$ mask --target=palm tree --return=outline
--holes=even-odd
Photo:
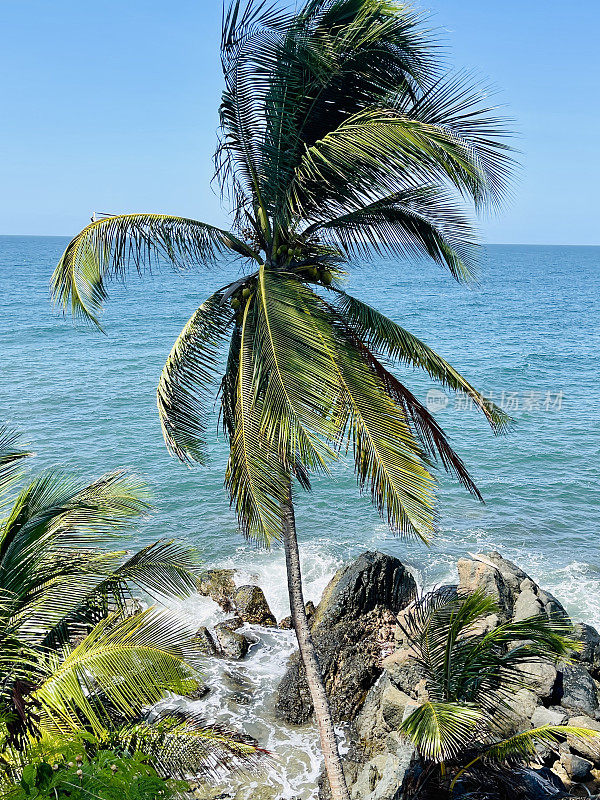
[[[131,608],[133,586],[156,598],[185,597],[197,589],[197,562],[192,551],[171,541],[159,541],[130,556],[124,551],[107,551],[99,546],[116,540],[121,529],[149,508],[144,485],[122,471],[109,473],[86,485],[54,469],[31,480],[9,505],[8,495],[21,476],[21,460],[31,454],[20,446],[17,434],[0,426],[0,496],[2,512],[9,511],[0,524],[0,782],[16,778],[39,742],[51,750],[59,740],[88,735],[101,747],[118,742],[122,750],[133,744],[151,757],[164,772],[216,773],[217,768],[253,765],[261,754],[251,742],[196,719],[166,718],[156,727],[144,722],[144,708],[163,698],[168,691],[185,694],[197,688],[201,678],[192,633],[166,610]]]
[[[430,467],[437,460],[479,498],[477,487],[430,412],[390,369],[393,364],[421,369],[448,389],[465,392],[499,432],[508,418],[424,342],[341,288],[345,265],[384,255],[396,257],[426,256],[447,267],[457,280],[467,280],[473,272],[477,241],[462,202],[469,197],[477,208],[498,202],[505,189],[510,160],[501,122],[463,78],[444,75],[434,42],[413,12],[388,0],[309,0],[294,14],[260,2],[234,0],[224,15],[221,50],[225,87],[220,108],[222,136],[216,154],[216,175],[232,207],[232,230],[224,230],[196,220],[161,214],[126,214],[96,219],[70,242],[53,275],[52,286],[55,303],[97,324],[109,280],[167,263],[176,269],[218,262],[231,255],[244,264],[244,276],[213,293],[192,315],[173,347],[158,383],[158,407],[167,446],[181,461],[204,463],[208,401],[219,386],[222,422],[230,450],[225,482],[244,534],[266,544],[284,541],[291,611],[319,727],[326,769],[335,800],[348,797],[325,691],[304,610],[293,501],[295,486],[309,490],[312,475],[325,472],[342,451],[352,450],[360,489],[368,489],[376,507],[394,531],[426,540],[434,529],[434,482]]]
[[[514,787],[520,773],[513,768],[537,759],[536,745],[553,750],[567,739],[594,742],[600,749],[600,733],[594,730],[566,725],[543,725],[506,737],[506,731],[512,724],[515,691],[530,687],[534,679],[531,670],[538,663],[567,659],[569,651],[579,649],[574,629],[567,618],[560,616],[550,619],[543,615],[503,623],[488,631],[485,624],[490,615],[502,615],[497,603],[481,590],[459,596],[452,587],[427,593],[404,613],[401,624],[407,644],[425,680],[428,699],[408,715],[399,729],[412,742],[423,761],[423,770],[412,792],[422,797],[440,798],[454,788],[459,778],[469,777],[480,785],[490,780],[496,789]]]

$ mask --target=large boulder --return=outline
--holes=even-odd
[[[564,665],[563,670],[559,674],[558,692],[560,696],[560,703],[564,708],[593,717],[597,716],[599,704],[598,693],[595,682],[589,673],[582,665],[574,663]]]
[[[244,622],[267,626],[277,626],[276,620],[270,609],[262,589],[258,586],[254,585],[244,585],[237,588],[233,596],[233,600],[237,614]]]
[[[338,571],[326,588],[312,620],[312,633],[335,721],[354,719],[362,705],[367,694],[381,673],[380,659],[387,637],[392,640],[395,615],[409,603],[416,593],[415,580],[397,558],[376,552],[365,552],[353,562]],[[297,653],[292,656],[287,671],[278,688],[276,711],[279,718],[294,724],[302,724],[310,719],[313,709],[302,664]]]
[[[231,598],[235,591],[235,587],[234,578],[235,570],[231,569],[211,569],[201,573],[198,589],[199,594],[210,597],[226,612],[231,611]]]
[[[218,654],[226,658],[237,660],[242,659],[248,653],[250,642],[246,637],[235,630],[235,624],[231,625],[231,621],[226,621],[216,625],[214,629],[214,638],[218,647]]]
[[[498,604],[504,619],[519,621],[538,614],[545,614],[549,616],[566,615],[565,609],[550,593],[542,589],[520,568],[496,552],[475,555],[472,559],[459,559],[457,566],[459,575],[458,592],[471,592],[477,589],[483,590],[494,598]]]

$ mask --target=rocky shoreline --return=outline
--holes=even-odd
[[[413,748],[396,731],[403,720],[419,703],[427,699],[427,692],[401,628],[402,613],[418,593],[413,576],[397,558],[376,552],[366,552],[334,574],[317,607],[306,605],[335,720],[347,730],[350,745],[344,761],[353,800],[400,800],[413,758]],[[527,667],[528,687],[515,692],[507,725],[506,735],[547,724],[568,724],[600,731],[600,633],[582,622],[576,626],[583,646],[569,664],[532,663]],[[519,621],[537,614],[550,615],[567,614],[557,599],[534,582],[523,570],[494,552],[458,560],[458,593],[482,589],[496,600],[501,614],[485,618],[486,631],[508,620]],[[235,586],[235,570],[210,570],[203,577],[200,593],[212,598],[231,617],[213,627],[198,630],[198,645],[208,656],[243,660],[255,641],[243,624],[273,628],[278,624],[260,587],[251,585]],[[600,791],[600,751],[588,743],[568,741],[561,745],[558,754],[540,749],[538,763],[531,765],[531,798],[558,796],[567,791],[593,796]],[[298,653],[293,654],[277,690],[275,714],[289,725],[303,725],[311,719],[312,708]],[[319,797],[327,798],[326,780],[320,780]],[[290,628],[290,619],[280,620],[279,627]]]

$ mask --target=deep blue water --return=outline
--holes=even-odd
[[[452,578],[456,556],[497,547],[554,591],[580,617],[600,623],[599,355],[600,335],[600,247],[489,246],[484,250],[479,287],[461,288],[436,265],[385,261],[351,270],[349,289],[392,317],[433,346],[482,389],[507,404],[516,424],[510,436],[494,438],[484,420],[452,397],[438,416],[474,474],[487,503],[481,506],[459,486],[442,476],[439,491],[440,534],[430,548],[392,538],[365,497],[359,498],[351,470],[340,466],[331,480],[319,480],[312,495],[300,498],[298,520],[309,593],[316,593],[339,561],[367,547],[379,547],[411,563],[427,584]],[[259,574],[276,606],[284,607],[281,554],[258,551],[240,537],[222,485],[226,451],[216,427],[210,467],[190,470],[169,457],[163,443],[155,403],[155,386],[166,356],[185,321],[213,287],[223,285],[238,268],[175,275],[168,272],[114,286],[103,320],[107,336],[63,317],[50,307],[48,281],[67,239],[51,237],[0,237],[0,419],[23,429],[38,455],[31,468],[59,464],[90,477],[125,464],[143,476],[151,487],[158,510],[131,534],[135,542],[166,535],[184,537],[198,545],[207,564],[235,563]],[[433,383],[412,371],[405,378],[424,400]]]

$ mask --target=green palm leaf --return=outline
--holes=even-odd
[[[407,188],[347,212],[338,217],[310,225],[303,234],[308,235],[318,231],[324,241],[336,246],[349,258],[371,259],[386,254],[398,257],[427,256],[439,263],[447,266],[456,280],[467,280],[472,276],[475,266],[476,239],[471,225],[451,194],[442,187],[432,186],[420,186]]]
[[[343,292],[337,291],[338,300],[335,305],[355,334],[370,349],[382,353],[393,360],[424,370],[431,377],[452,390],[465,393],[483,413],[494,430],[499,433],[506,429],[510,422],[510,417],[491,401],[480,393],[441,356],[415,336],[370,306]]]
[[[577,741],[597,746],[600,753],[600,732],[590,729],[567,725],[552,726],[548,725],[530,729],[496,743],[486,749],[482,758],[491,760],[504,761],[511,759],[530,760],[536,756],[536,745],[546,745],[553,749],[557,749],[558,745],[565,740],[567,736]]]
[[[201,780],[216,783],[223,779],[224,771],[236,773],[256,773],[268,760],[269,754],[250,739],[221,726],[208,724],[205,719],[191,712],[162,718],[156,723],[135,723],[118,730],[116,738],[118,745],[132,751],[139,750],[150,757],[161,775],[186,777],[192,774]]]
[[[233,321],[233,313],[229,304],[224,302],[224,293],[221,289],[201,305],[186,324],[173,347],[161,374],[157,390],[157,402],[164,438],[169,450],[184,462],[194,460],[202,464],[205,460],[205,430],[206,404],[220,372],[219,356]]]
[[[47,677],[34,693],[33,699],[42,709],[41,725],[44,729],[59,733],[76,731],[85,721],[99,737],[105,736],[110,717],[108,711],[99,699],[100,692],[125,717],[133,718],[139,714],[143,707],[158,701],[168,690],[185,695],[197,687],[200,673],[192,666],[194,658],[191,646],[191,631],[167,613],[149,609],[122,620],[112,616],[98,623],[79,645],[61,659],[57,653],[49,653],[46,662]]]
[[[329,371],[339,382],[339,401],[333,416],[339,426],[338,442],[345,440],[352,445],[358,482],[361,488],[369,487],[373,501],[392,529],[407,535],[415,535],[425,540],[433,529],[432,493],[433,479],[426,468],[417,443],[410,430],[402,408],[393,402],[376,374],[365,362],[352,339],[345,334],[344,321],[329,313],[327,306],[313,292],[298,297],[302,308],[314,326],[322,352],[329,360]]]
[[[247,257],[255,257],[254,251],[231,233],[193,219],[157,214],[128,214],[106,217],[93,222],[85,228],[70,242],[54,272],[51,283],[54,302],[65,309],[70,306],[73,313],[97,323],[102,304],[107,297],[106,280],[111,277],[124,277],[131,266],[139,272],[164,260],[177,268],[213,262],[217,256],[229,250]]]
[[[20,477],[21,471],[21,461],[26,458],[32,455],[32,453],[23,449],[19,433],[5,426],[3,424],[0,428],[0,501],[16,480]]]
[[[256,368],[254,349],[257,311],[255,299],[246,304],[239,344],[238,372],[235,384],[235,428],[230,443],[230,453],[226,473],[226,486],[236,510],[243,532],[268,546],[271,541],[280,539],[282,530],[281,505],[289,490],[289,476],[276,449],[260,429],[259,421],[261,414],[259,403],[254,391]]]
[[[448,761],[472,746],[475,735],[485,716],[481,709],[470,705],[455,703],[426,702],[413,711],[401,724],[399,731],[407,736],[422,756],[437,763]]]

